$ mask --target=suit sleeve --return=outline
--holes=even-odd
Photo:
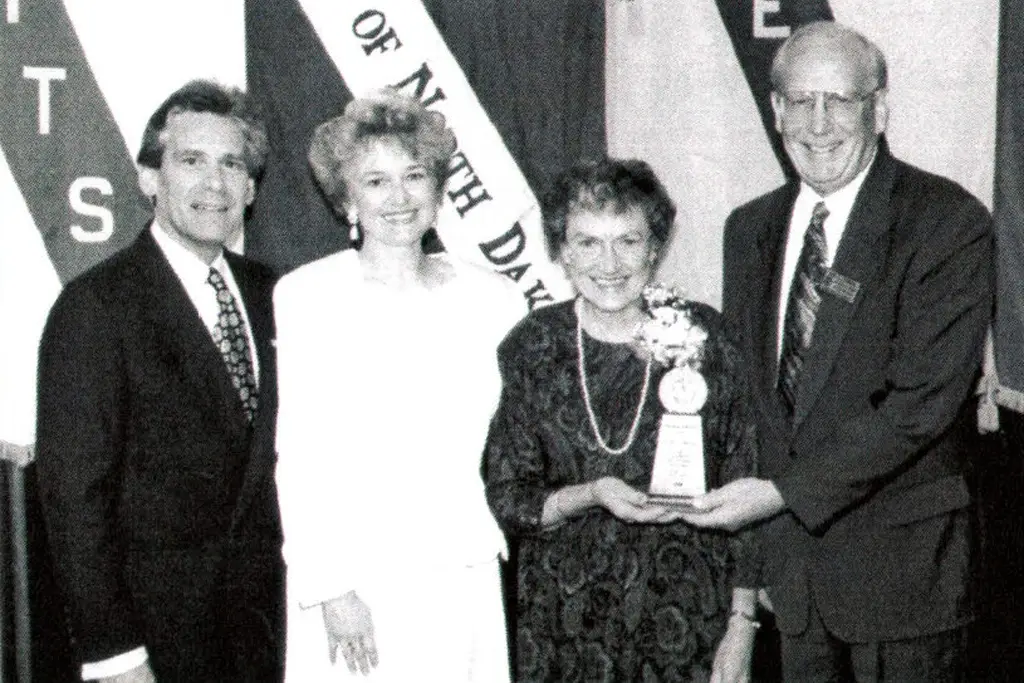
[[[834,407],[839,417],[827,443],[813,444],[813,453],[795,458],[791,467],[775,482],[789,508],[810,530],[819,530],[883,486],[939,440],[955,422],[979,375],[985,332],[992,313],[993,281],[993,246],[991,220],[986,210],[974,199],[961,194],[952,199],[935,195],[916,226],[916,247],[905,270],[892,321],[889,358],[884,359],[884,386],[877,387],[861,409],[845,413],[842,406]]]
[[[741,349],[746,348],[739,336],[743,328],[738,323],[740,311],[744,301],[741,290],[742,286],[746,281],[745,275],[739,269],[741,264],[745,262],[745,244],[741,239],[741,227],[738,223],[737,213],[733,212],[726,220],[723,232],[722,314],[727,334]]]
[[[115,521],[119,487],[125,461],[123,411],[127,399],[117,323],[90,288],[71,284],[58,299],[50,315],[42,337],[39,360],[39,396],[37,422],[37,467],[48,534],[58,579],[67,604],[74,639],[82,661],[99,661],[144,645],[141,630],[132,609],[123,573],[125,550],[119,539]]]

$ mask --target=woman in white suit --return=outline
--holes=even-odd
[[[349,103],[344,114],[319,126],[308,155],[318,184],[351,228],[359,249],[339,252],[297,269],[282,279],[275,292],[280,388],[277,479],[285,538],[289,604],[286,679],[303,682],[344,679],[345,668],[375,681],[508,681],[507,645],[498,563],[505,541],[488,508],[480,475],[481,452],[500,389],[495,347],[527,310],[523,298],[508,279],[442,255],[426,255],[420,240],[436,221],[455,140],[442,115],[390,91]]]

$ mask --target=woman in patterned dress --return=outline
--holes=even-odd
[[[577,165],[561,176],[543,202],[545,230],[551,254],[561,262],[579,293],[575,300],[534,311],[517,325],[498,349],[504,388],[485,451],[485,480],[490,508],[518,551],[516,610],[516,681],[747,681],[756,627],[756,557],[750,536],[701,531],[680,522],[678,507],[656,504],[647,496],[662,410],[656,388],[667,370],[636,344],[636,327],[647,319],[642,298],[670,232],[676,209],[650,167],[642,161],[607,160]],[[707,398],[700,410],[707,487],[748,475],[754,470],[754,447],[738,353],[722,333],[720,314],[707,305],[689,301],[683,305],[690,320],[707,335],[700,356],[700,371],[707,385]]]
[[[442,115],[396,93],[385,93],[352,101],[343,114],[318,127],[308,156],[318,182],[333,206],[353,228],[361,246],[324,257],[283,276],[275,292],[279,386],[277,481],[284,534],[288,603],[286,680],[301,683],[344,680],[351,674],[378,682],[430,681],[496,683],[509,679],[507,642],[498,560],[506,545],[486,503],[480,472],[481,452],[501,388],[495,353],[498,343],[527,310],[524,298],[508,279],[441,254],[426,255],[420,243],[437,218],[455,140]]]

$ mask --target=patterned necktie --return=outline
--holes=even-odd
[[[235,299],[228,289],[222,276],[215,268],[211,268],[207,281],[214,288],[220,311],[219,318],[213,329],[212,336],[222,355],[232,382],[238,392],[248,420],[252,422],[258,403],[258,388],[255,377],[250,348],[243,320],[237,308]]]
[[[791,413],[795,405],[796,394],[805,354],[811,343],[815,321],[821,298],[818,287],[825,269],[827,248],[823,225],[829,213],[824,202],[818,202],[813,209],[812,217],[804,236],[803,244],[790,288],[784,319],[782,348],[779,366],[778,387]]]

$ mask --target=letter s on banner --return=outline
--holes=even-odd
[[[87,203],[82,197],[83,190],[90,189],[95,190],[105,196],[111,196],[113,192],[112,184],[105,178],[85,176],[75,179],[70,186],[68,192],[68,199],[71,209],[81,215],[93,217],[100,219],[101,227],[97,230],[89,230],[77,224],[70,225],[70,232],[73,238],[80,242],[87,243],[95,243],[107,241],[113,235],[114,227],[113,213],[105,207]]]

